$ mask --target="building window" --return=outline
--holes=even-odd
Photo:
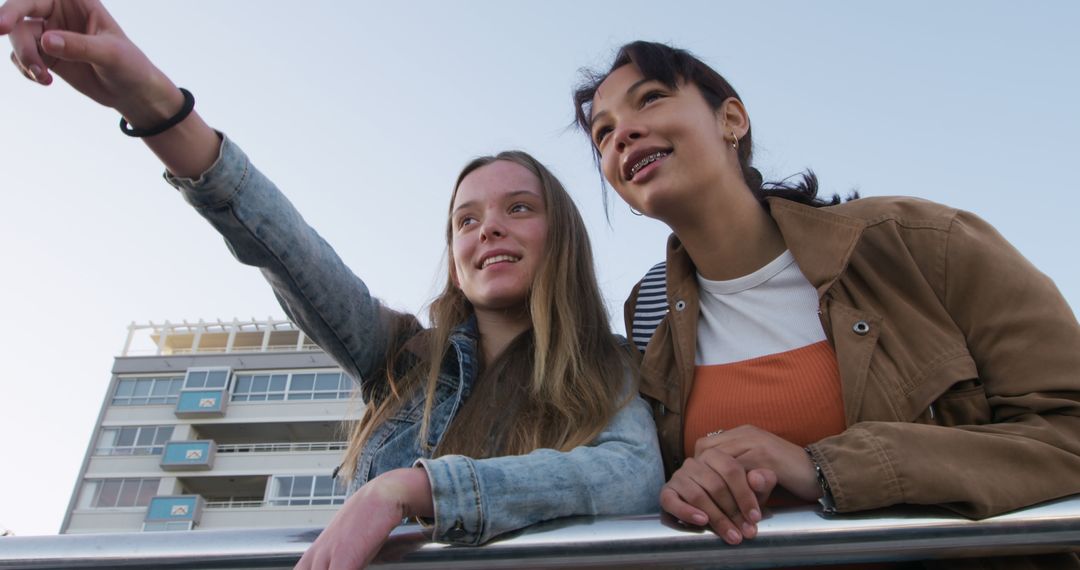
[[[148,505],[157,491],[160,482],[160,478],[126,478],[122,479],[111,479],[91,480],[87,482],[82,495],[81,507],[99,508],[144,507]]]
[[[344,482],[336,480],[330,476],[274,476],[271,483],[271,491],[268,504],[275,506],[342,505],[346,498],[346,488]]]
[[[137,378],[120,378],[111,404],[118,406],[143,405],[175,404],[183,382],[183,377],[141,377]]]
[[[129,426],[127,427],[111,427],[103,428],[95,453],[97,455],[162,455],[164,444],[172,437],[174,426]]]
[[[354,388],[354,383],[348,376],[340,372],[300,372],[296,373],[237,374],[231,401],[265,401],[343,399],[349,398]]]
[[[184,386],[185,389],[222,389],[226,387],[230,371],[227,367],[219,369],[188,369]]]
[[[279,401],[285,399],[290,374],[236,374],[236,382],[231,401]]]

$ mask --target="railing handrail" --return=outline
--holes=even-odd
[[[346,449],[348,442],[342,441],[333,441],[329,442],[282,442],[238,444],[218,444],[216,453],[250,453],[283,452],[322,451],[340,451]]]
[[[548,522],[479,548],[453,548],[431,542],[427,531],[413,524],[396,529],[375,560],[373,567],[432,568],[665,567],[731,567],[764,568],[824,563],[893,562],[912,560],[1064,552],[1080,549],[1080,494],[991,518],[975,521],[939,509],[903,506],[852,515],[825,516],[812,506],[777,509],[759,524],[759,536],[736,547],[728,546],[711,533],[681,529],[657,515],[630,517],[584,517]],[[202,569],[225,568],[289,568],[318,535],[319,528],[216,531],[187,531],[182,537],[172,532],[0,538],[0,569],[121,568],[141,567]]]
[[[260,499],[258,500],[243,500],[213,501],[209,501],[204,504],[204,508],[209,509],[228,509],[257,508],[266,505],[266,501]]]
[[[304,352],[321,351],[320,347],[316,344],[308,342],[301,345],[299,349],[294,345],[268,345],[265,349],[261,346],[236,346],[229,349],[225,347],[200,347],[196,349],[175,347],[169,349],[169,354],[175,356],[201,354],[233,354],[279,352]],[[128,349],[124,355],[132,357],[145,356],[161,356],[157,349],[146,348],[144,349]]]

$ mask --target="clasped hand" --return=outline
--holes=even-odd
[[[746,425],[701,438],[695,444],[694,458],[687,458],[661,491],[660,500],[662,508],[684,522],[710,527],[726,542],[733,545],[756,535],[758,522],[763,518],[760,505],[766,501],[777,485],[803,500],[814,500],[821,495],[813,465],[803,448],[769,432],[751,425]]]

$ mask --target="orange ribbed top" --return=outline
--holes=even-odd
[[[685,413],[684,442],[686,457],[692,457],[697,439],[719,429],[729,429],[746,424],[751,424],[802,446],[839,433],[845,429],[844,416],[837,361],[832,347],[824,340],[801,348],[733,363],[697,366],[692,389]]]
[[[685,413],[684,442],[686,457],[692,457],[696,440],[713,431],[751,424],[802,446],[844,431],[845,424],[838,366],[833,349],[825,340],[801,348],[733,363],[697,366],[692,389]],[[882,570],[894,567],[893,563],[816,566],[820,570]],[[790,495],[775,495],[767,502],[767,506],[805,504]]]

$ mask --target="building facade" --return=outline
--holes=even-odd
[[[354,396],[354,382],[290,322],[270,319],[231,322],[131,325],[124,349],[114,362],[112,376],[60,533],[75,533],[325,526],[345,499],[345,482],[333,478],[347,444],[341,420],[358,417],[363,407]],[[140,340],[148,349],[134,348]]]

